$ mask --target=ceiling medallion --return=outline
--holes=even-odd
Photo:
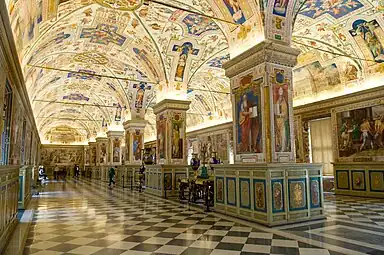
[[[143,4],[144,0],[96,0],[96,2],[100,5],[104,7],[110,8],[123,11],[133,11],[138,9]]]
[[[93,64],[106,65],[108,62],[108,58],[106,57],[102,54],[95,52],[83,52],[85,53],[80,53],[75,55],[74,57],[74,61],[89,64]]]

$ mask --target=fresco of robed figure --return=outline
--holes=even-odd
[[[290,152],[291,150],[290,134],[289,117],[288,89],[288,85],[285,80],[284,71],[277,69],[275,71],[276,78],[276,82],[273,86],[274,110],[275,137],[275,152]]]
[[[247,75],[240,79],[240,88],[236,90],[235,94],[236,100],[236,114],[237,136],[237,153],[241,154],[250,153],[258,153],[262,152],[261,130],[262,120],[261,122],[260,99],[260,86],[259,84],[263,81],[260,79],[253,81],[253,75]]]

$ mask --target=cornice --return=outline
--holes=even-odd
[[[157,114],[165,110],[171,109],[178,110],[182,110],[187,111],[189,108],[190,103],[191,105],[191,101],[183,100],[165,99],[160,102],[156,104],[153,108],[154,115],[155,114]]]
[[[303,115],[303,118],[327,114],[330,115],[332,109],[342,106],[356,103],[374,99],[380,99],[384,98],[384,91],[383,86],[370,89],[353,93],[346,95],[325,100],[299,106],[294,107],[294,115]]]
[[[108,137],[98,137],[94,140],[96,140],[96,143],[105,142],[109,141],[108,140]]]
[[[144,119],[131,119],[133,120],[128,120],[125,122],[123,124],[125,130],[130,129],[144,129],[148,121]]]
[[[107,132],[107,136],[108,138],[113,137],[122,137],[124,135],[124,131],[116,130],[111,130]]]
[[[225,69],[225,73],[227,77],[231,78],[256,66],[260,64],[265,62],[275,64],[291,67],[295,66],[297,62],[297,57],[301,52],[297,49],[293,48],[289,46],[278,44],[268,40],[265,40],[239,55],[223,64],[223,68]]]

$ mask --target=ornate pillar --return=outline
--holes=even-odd
[[[157,158],[157,164],[187,164],[187,151],[186,128],[186,113],[189,108],[190,101],[167,99],[166,99],[156,104],[153,109],[156,115],[157,135],[157,144],[156,148]]]
[[[97,165],[105,165],[108,163],[107,160],[107,156],[108,138],[106,137],[98,137],[96,138],[97,148],[97,158],[96,156]]]
[[[96,142],[89,142],[88,145],[89,143],[89,148],[88,153],[89,151],[90,166],[96,166],[96,154],[97,156]]]
[[[107,132],[108,142],[108,164],[111,165],[121,165],[122,163],[122,143],[124,135],[124,131],[109,131]]]
[[[89,145],[85,145],[84,148],[84,155],[83,153],[84,164],[85,166],[89,166],[90,164],[90,147]]]
[[[134,119],[126,121],[124,124],[125,134],[125,153],[126,151],[125,160],[125,164],[141,164],[142,160],[142,151],[144,148],[144,129],[147,121],[142,119]]]
[[[266,40],[232,59],[224,64],[224,68],[231,81],[231,88],[234,122],[234,146],[235,162],[251,163],[260,162],[270,163],[275,162],[295,162],[295,146],[293,120],[292,93],[292,69],[296,64],[298,55],[300,51],[289,46],[282,45],[271,41]]]

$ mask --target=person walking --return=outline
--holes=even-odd
[[[115,186],[114,176],[115,178],[115,171],[114,167],[111,167],[109,171],[109,186],[111,186],[112,182]]]

